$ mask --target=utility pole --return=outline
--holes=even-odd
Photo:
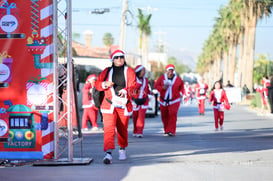
[[[126,29],[126,13],[128,10],[128,2],[127,0],[123,0],[122,10],[121,19],[121,28],[120,33],[119,48],[122,50],[124,50],[125,46]]]
[[[157,39],[158,43],[157,41],[158,45],[157,44],[158,47],[158,52],[162,53],[166,53],[165,37],[162,37],[166,35],[166,32],[160,31],[154,33],[158,35],[158,41]]]

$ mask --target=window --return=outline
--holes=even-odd
[[[11,116],[9,120],[9,128],[12,129],[30,129],[31,127],[31,116]]]

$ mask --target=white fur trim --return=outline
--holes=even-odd
[[[183,95],[183,93],[181,91],[180,94],[181,98]]]
[[[102,87],[103,89],[107,89],[106,82],[104,82],[106,81],[102,82]]]
[[[92,107],[91,103],[90,105],[83,105],[82,108],[91,108]]]
[[[172,67],[170,67],[166,69],[167,71],[171,69],[174,70],[174,68]]]
[[[144,67],[145,66],[141,65],[135,70],[136,73],[142,70]]]
[[[127,91],[124,89],[119,90],[126,95],[127,95]]]
[[[112,62],[116,56],[124,56],[126,55],[121,52],[119,52],[115,53],[112,57]]]
[[[180,100],[182,99],[178,98],[174,100],[169,102],[169,105],[171,105],[175,103],[182,101]],[[160,100],[159,102],[161,104],[159,105],[166,106],[166,102]]]

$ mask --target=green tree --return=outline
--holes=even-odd
[[[61,32],[58,32],[57,39],[58,55],[60,57],[65,57],[66,55],[66,51],[65,47],[66,43],[66,40],[63,36]],[[72,55],[73,57],[78,56],[76,51],[72,46]]]
[[[268,76],[268,77],[272,75],[273,73],[273,62],[269,60],[269,59],[266,55],[260,54],[258,55],[258,59],[256,59],[254,63],[254,67],[253,82],[259,84],[260,84],[261,81],[263,76]]]
[[[114,39],[111,33],[105,33],[103,37],[103,42],[106,47],[110,47],[114,42]]]
[[[138,27],[140,32],[139,43],[139,49],[142,50],[143,46],[143,36],[145,35],[146,37],[150,36],[151,32],[150,20],[152,16],[151,14],[150,14],[146,16],[143,13],[141,9],[138,9],[138,19],[139,21],[137,27]]]
[[[259,1],[255,0],[230,0],[228,5],[219,9],[219,18],[216,19],[216,22],[212,33],[206,41],[198,60],[197,65],[197,70],[201,75],[205,74],[209,75],[207,77],[211,80],[216,77],[218,78],[217,74],[219,69],[223,69],[223,76],[224,80],[229,80],[234,81],[234,77],[237,67],[239,82],[239,86],[246,84],[249,89],[253,91],[253,69],[255,45],[255,37],[257,20],[270,15],[273,4],[271,0],[263,0]],[[222,68],[218,65],[223,61]],[[236,55],[238,55],[238,59],[236,59]]]
[[[168,64],[173,64],[175,66],[175,70],[178,74],[185,73],[189,73],[191,70],[187,65],[178,63],[176,58],[172,56],[172,58],[171,56],[168,60]]]
[[[272,0],[263,0],[259,1],[255,0],[239,0],[244,3],[243,4],[242,13],[242,20],[244,23],[244,45],[244,52],[243,59],[245,62],[246,67],[245,76],[241,79],[246,80],[246,84],[250,90],[253,90],[253,76],[254,60],[255,42],[256,32],[257,20],[270,15],[273,4],[272,5]]]
[[[72,33],[72,38],[73,40],[77,40],[80,39],[81,36],[80,33]]]

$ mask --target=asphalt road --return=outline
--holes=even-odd
[[[127,149],[127,153],[128,159],[124,161],[118,161],[118,146],[113,153],[113,163],[110,165],[103,165],[102,160],[104,155],[103,150],[103,131],[84,134],[84,138],[82,144],[79,143],[74,146],[74,153],[73,157],[76,159],[92,159],[92,163],[85,165],[59,166],[34,166],[30,163],[21,166],[11,167],[0,167],[0,181],[23,180],[30,181],[34,180],[45,181],[63,180],[68,181],[76,180],[83,181],[87,180],[118,181],[122,180],[127,181],[140,181],[145,180],[159,181],[163,180],[182,181],[232,181],[266,181],[273,180],[273,116],[268,114],[261,116],[247,106],[239,105],[232,105],[231,110],[225,112],[224,130],[215,132],[214,128],[213,113],[212,109],[210,105],[206,105],[206,112],[204,116],[199,116],[196,104],[186,106],[182,104],[178,113],[177,132],[176,137],[167,137],[163,135],[162,123],[160,117],[160,115],[154,118],[147,118],[143,138],[136,138],[132,136],[132,119],[130,120],[129,131],[129,145]],[[67,157],[64,153],[63,157]]]

